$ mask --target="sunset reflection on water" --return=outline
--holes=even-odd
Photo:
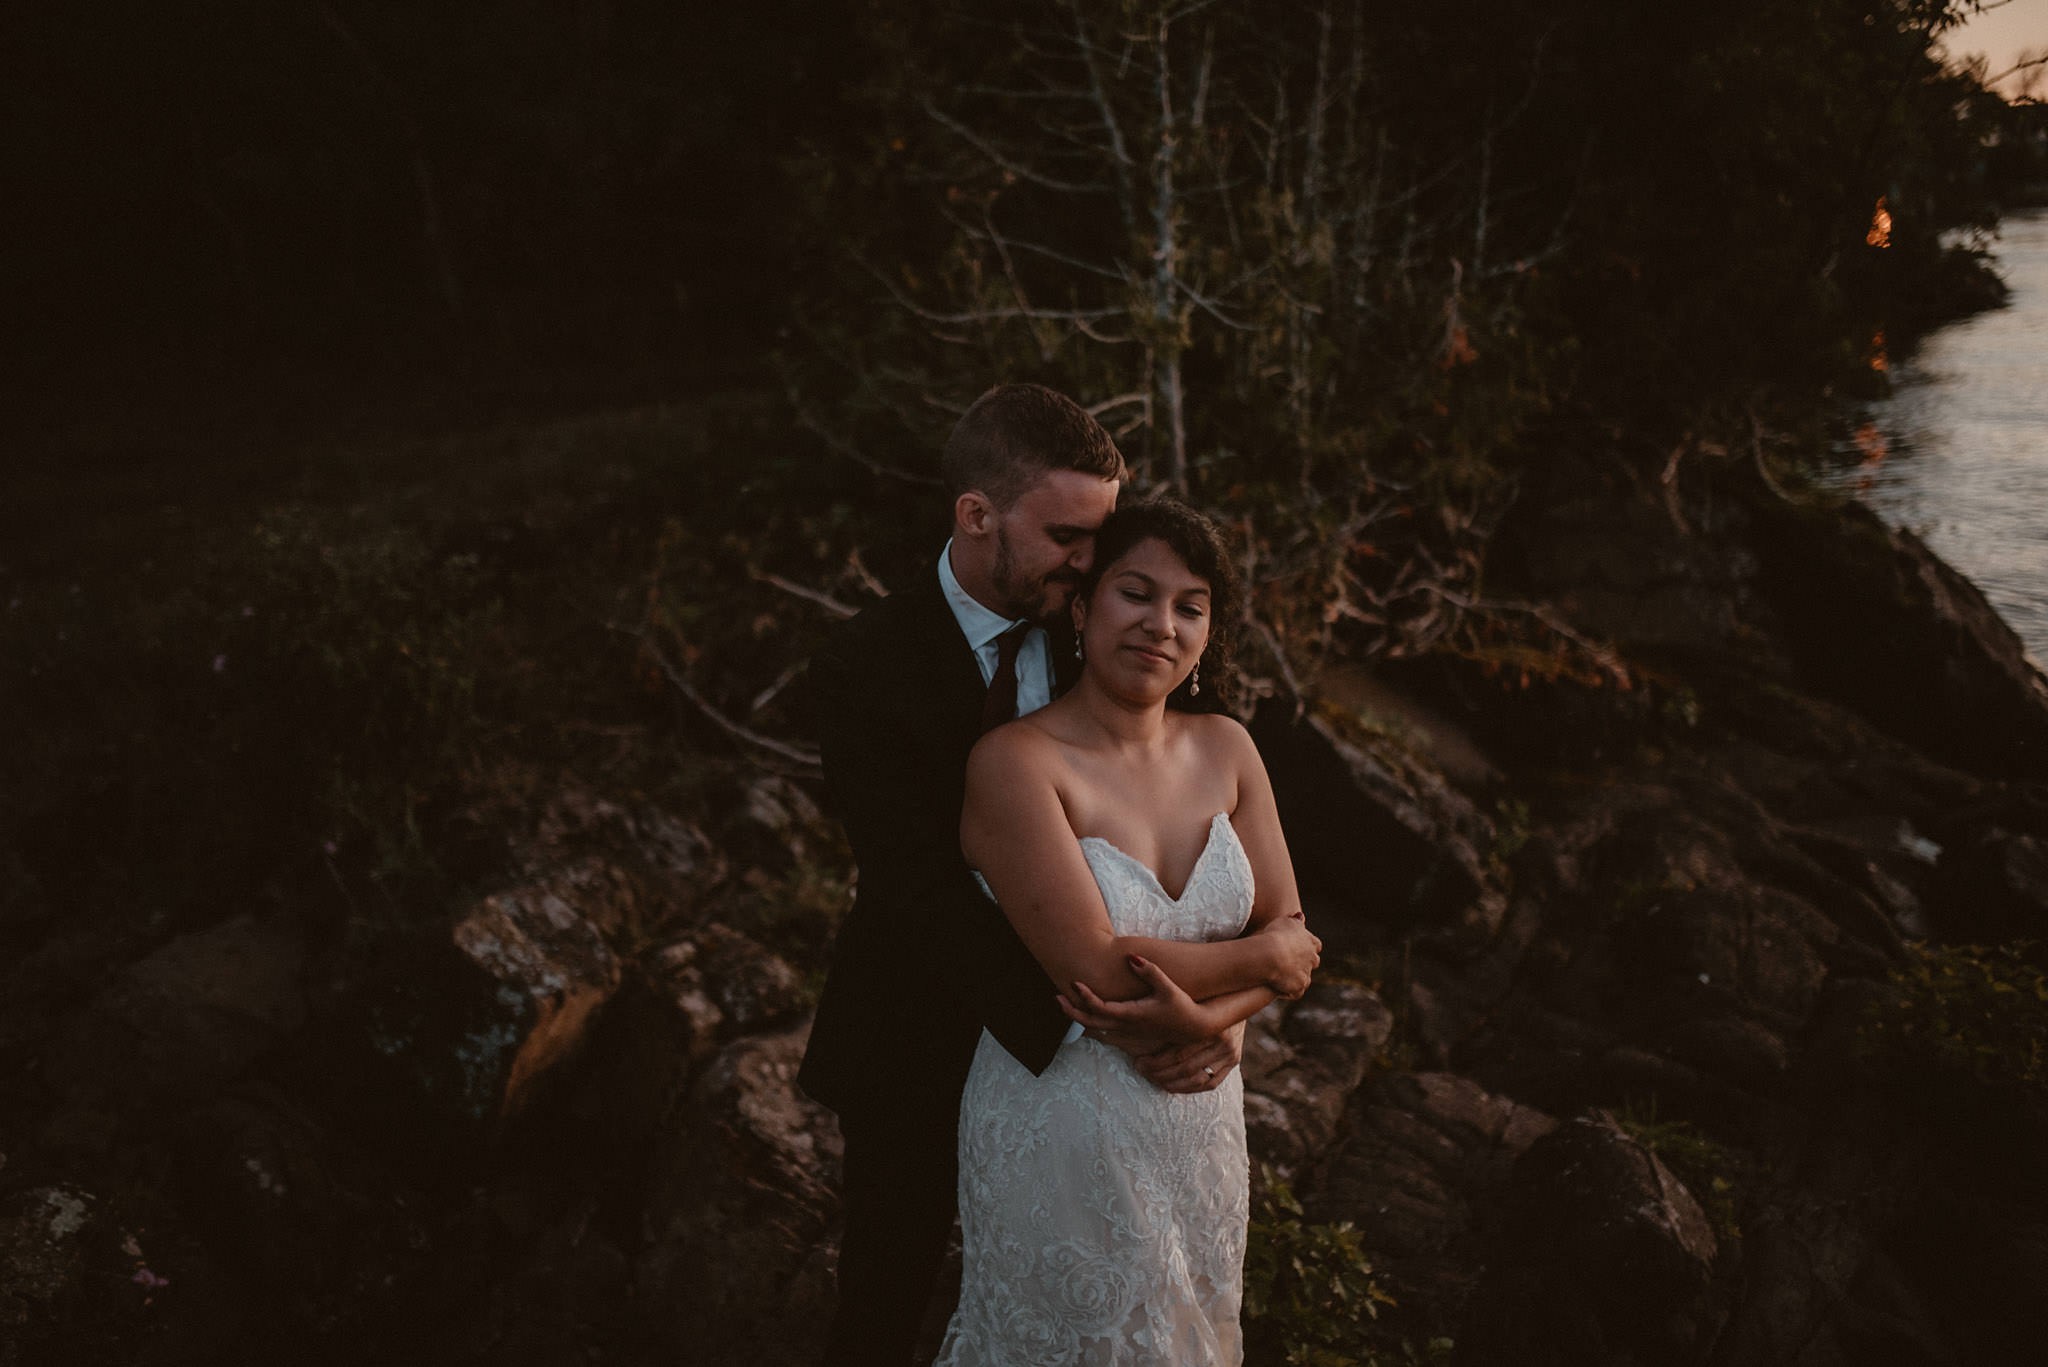
[[[1885,358],[1892,397],[1859,405],[1847,417],[1822,480],[1826,485],[1858,496],[1891,524],[1909,528],[1981,588],[2038,660],[2048,660],[2048,398],[2048,209],[2008,215],[1993,251],[2012,293],[2008,306],[1977,314],[1935,331],[1905,357],[1888,356],[1882,335],[1873,339],[1872,365]]]
[[[1880,470],[1890,453],[1889,441],[1880,427],[1873,421],[1866,420],[1855,431],[1853,440],[1861,455],[1858,478],[1853,486],[1858,493],[1866,492],[1874,486]]]

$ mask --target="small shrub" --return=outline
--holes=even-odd
[[[1334,1224],[1309,1224],[1289,1185],[1269,1168],[1263,1168],[1260,1198],[1253,1214],[1245,1266],[1244,1301],[1247,1363],[1296,1367],[1382,1367],[1383,1363],[1447,1361],[1449,1340],[1433,1340],[1418,1358],[1413,1346],[1395,1340],[1377,1324],[1381,1309],[1396,1303],[1376,1282],[1358,1232],[1348,1221]]]
[[[1922,1069],[2039,1097],[2048,1092],[2048,977],[2028,958],[2028,944],[1935,946],[1912,944],[1908,960],[1889,975],[1890,992],[1873,1006],[1862,1027],[1863,1042],[1872,1055],[1908,1069]]]

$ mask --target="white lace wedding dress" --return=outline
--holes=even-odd
[[[1211,1092],[1170,1096],[1149,1083],[1122,1052],[1090,1039],[1074,1040],[1035,1078],[984,1032],[967,1082],[961,1108],[959,1197],[963,1240],[962,1294],[935,1367],[1191,1367],[1241,1363],[1240,1305],[1248,1213],[1248,1168],[1241,1079],[1235,1070]],[[1219,812],[1180,898],[1169,898],[1151,869],[1098,836],[1080,841],[1117,934],[1189,941],[1232,938],[1247,924],[1253,898],[1252,870],[1227,814]]]

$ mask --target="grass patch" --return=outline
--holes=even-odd
[[[745,768],[756,759],[649,668],[633,635],[656,630],[710,702],[757,732],[801,739],[800,669],[830,614],[754,573],[864,601],[866,564],[887,581],[924,524],[859,516],[872,478],[797,434],[770,403],[737,402],[635,409],[437,437],[303,443],[271,453],[276,477],[252,482],[248,452],[231,442],[183,461],[176,481],[108,456],[63,515],[84,526],[117,516],[120,533],[66,542],[45,527],[0,569],[0,689],[21,740],[0,762],[0,867],[19,870],[18,924],[163,906],[175,920],[212,921],[223,907],[342,891],[351,915],[402,922],[429,920],[501,872],[506,834],[533,814],[539,791],[492,791],[512,771],[543,787],[564,772],[609,793],[654,795],[687,820],[706,816],[675,776]],[[796,906],[827,896],[807,884],[787,891]]]
[[[1659,1120],[1654,1097],[1646,1106],[1630,1101],[1615,1118],[1621,1129],[1655,1155],[1698,1201],[1719,1243],[1724,1246],[1741,1239],[1738,1211],[1740,1186],[1747,1167],[1740,1154],[1701,1132],[1694,1124],[1680,1120]]]

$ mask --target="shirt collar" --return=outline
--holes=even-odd
[[[959,583],[950,562],[951,540],[949,539],[938,560],[938,573],[944,595],[965,637],[972,648],[980,650],[1021,620],[1005,618],[979,602]]]

